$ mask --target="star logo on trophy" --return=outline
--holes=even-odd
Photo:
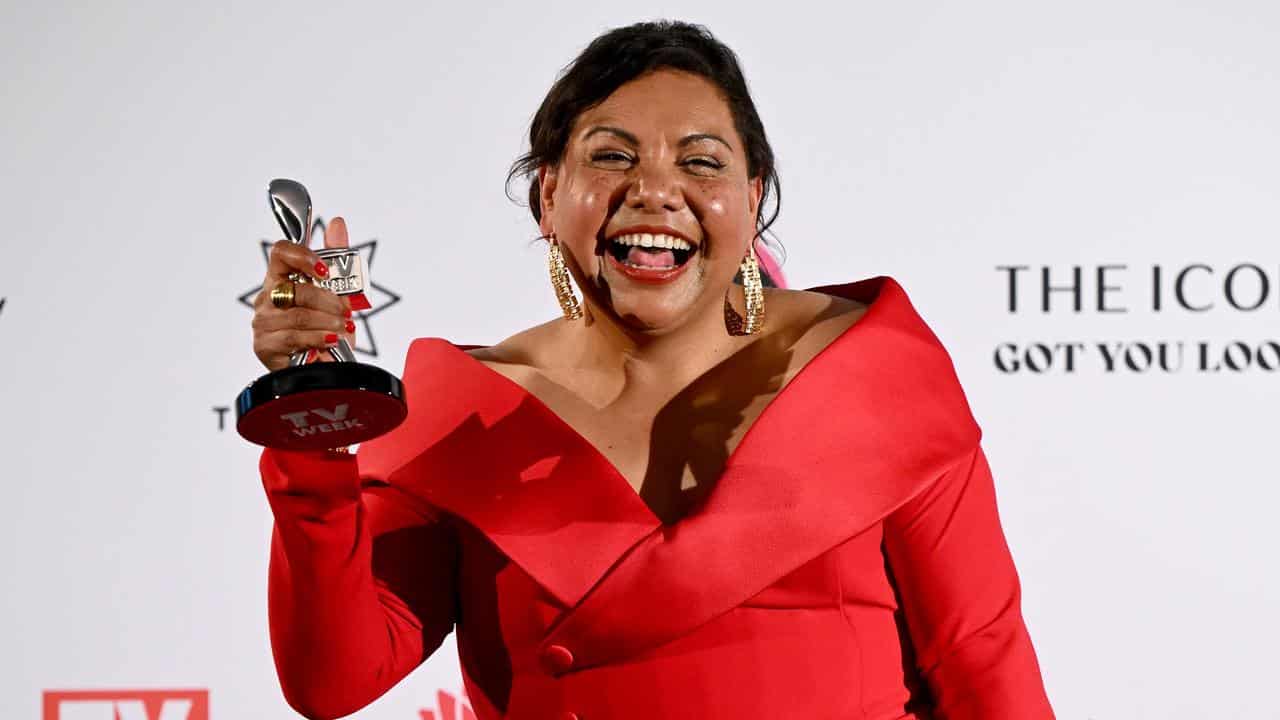
[[[353,319],[362,330],[357,332],[354,351],[371,357],[378,357],[378,349],[371,322],[373,317],[393,306],[401,300],[401,296],[378,283],[370,281],[363,294],[368,300],[371,307],[353,313]],[[371,268],[376,252],[378,240],[372,239],[365,242],[351,245],[349,249],[358,253],[363,261],[365,268]],[[311,247],[322,247],[326,224],[323,218],[314,218],[311,229]],[[264,289],[259,284],[237,297],[239,302],[252,310],[254,298]],[[265,266],[274,241],[263,239],[260,244]]]

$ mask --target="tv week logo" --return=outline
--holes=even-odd
[[[52,690],[44,692],[42,720],[209,720],[209,706],[208,689],[172,689],[168,690]]]
[[[344,403],[337,406],[331,411],[320,408],[284,414],[280,416],[282,420],[286,420],[293,424],[293,432],[300,437],[312,435],[318,432],[334,432],[349,429],[366,427],[357,419],[348,419],[349,405]]]

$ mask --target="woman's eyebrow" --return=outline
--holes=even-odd
[[[678,143],[678,147],[683,147],[695,142],[702,140],[712,140],[720,143],[732,152],[733,148],[728,142],[721,137],[717,135],[709,133],[696,133],[685,136]]]
[[[633,146],[639,146],[639,139],[631,133],[618,127],[601,125],[593,127],[584,134],[582,140],[586,140],[598,133],[606,133],[616,136]],[[733,148],[723,137],[710,133],[694,133],[683,137],[676,145],[682,148],[690,144],[703,140],[708,140],[719,142],[732,152]]]
[[[633,146],[637,146],[640,144],[638,139],[632,134],[620,128],[609,126],[595,126],[585,133],[582,139],[584,141],[598,133],[608,133],[616,136]]]

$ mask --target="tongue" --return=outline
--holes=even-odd
[[[656,267],[660,268],[671,267],[675,265],[674,253],[668,249],[659,249],[655,248],[645,249],[638,247],[632,247],[627,256],[627,261],[633,265],[645,267]]]

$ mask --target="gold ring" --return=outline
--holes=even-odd
[[[270,295],[272,305],[279,309],[285,309],[292,308],[295,303],[295,283],[284,281],[276,284],[272,289]]]

